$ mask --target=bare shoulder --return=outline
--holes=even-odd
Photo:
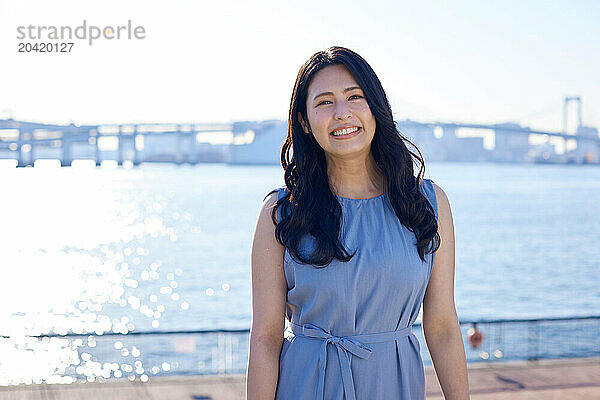
[[[267,195],[267,196],[264,200],[262,206],[260,215],[265,214],[271,219],[271,214],[274,207],[278,199],[278,191],[276,190]]]
[[[436,195],[436,199],[439,206],[440,203],[449,203],[448,197],[444,191],[439,185],[432,181],[432,185],[434,189]]]
[[[445,192],[440,186],[433,182],[432,183],[435,192],[438,211],[438,221],[442,221],[446,220],[451,219],[451,210],[450,203],[448,197]]]
[[[275,228],[276,226],[272,216],[273,214],[273,210],[278,199],[278,191],[276,190],[267,195],[264,199],[256,222],[255,231],[255,239],[260,241],[259,245],[266,246],[270,249],[276,248],[279,243],[275,240]]]
[[[278,189],[275,189],[269,193],[265,198],[263,201],[263,205],[268,205],[272,207],[276,202],[278,198]]]

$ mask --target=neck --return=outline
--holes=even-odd
[[[354,158],[350,159],[345,159],[333,158],[327,159],[328,167],[328,179],[333,192],[339,196],[353,198],[365,198],[378,196],[386,191],[385,177],[382,171],[376,164],[369,150],[368,155],[361,159]]]

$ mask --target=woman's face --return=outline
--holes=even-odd
[[[337,156],[342,156],[368,152],[376,129],[376,122],[369,107],[362,90],[348,69],[343,65],[330,65],[317,72],[308,87],[306,108],[309,126],[299,117],[305,132],[312,131],[315,139],[327,154]],[[343,134],[336,136],[334,132]]]

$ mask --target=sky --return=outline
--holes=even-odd
[[[163,122],[228,122],[244,120],[286,119],[293,86],[299,67],[314,53],[333,45],[345,46],[363,55],[378,75],[390,100],[395,120],[492,123],[515,122],[535,129],[561,131],[564,96],[582,96],[584,125],[600,127],[600,2],[594,1],[385,1],[202,1],[180,0],[164,1],[0,0],[0,117],[61,124],[73,122],[83,124]],[[83,22],[100,27],[131,24],[144,27],[145,39],[96,40],[92,45],[77,39],[70,53],[18,53],[19,42],[37,42],[17,38],[17,26],[81,26]],[[574,103],[570,108],[570,129],[574,129],[576,112]]]

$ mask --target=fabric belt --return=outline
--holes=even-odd
[[[363,359],[367,359],[371,356],[372,350],[363,344],[393,341],[413,334],[411,325],[396,331],[392,331],[368,334],[363,334],[351,336],[335,336],[312,324],[300,325],[290,322],[291,330],[295,336],[300,336],[323,341],[318,359],[319,373],[319,379],[317,392],[320,400],[324,400],[324,389],[325,371],[327,359],[327,345],[332,344],[336,347],[341,371],[345,397],[346,400],[356,400],[355,390],[350,363],[350,353]]]

